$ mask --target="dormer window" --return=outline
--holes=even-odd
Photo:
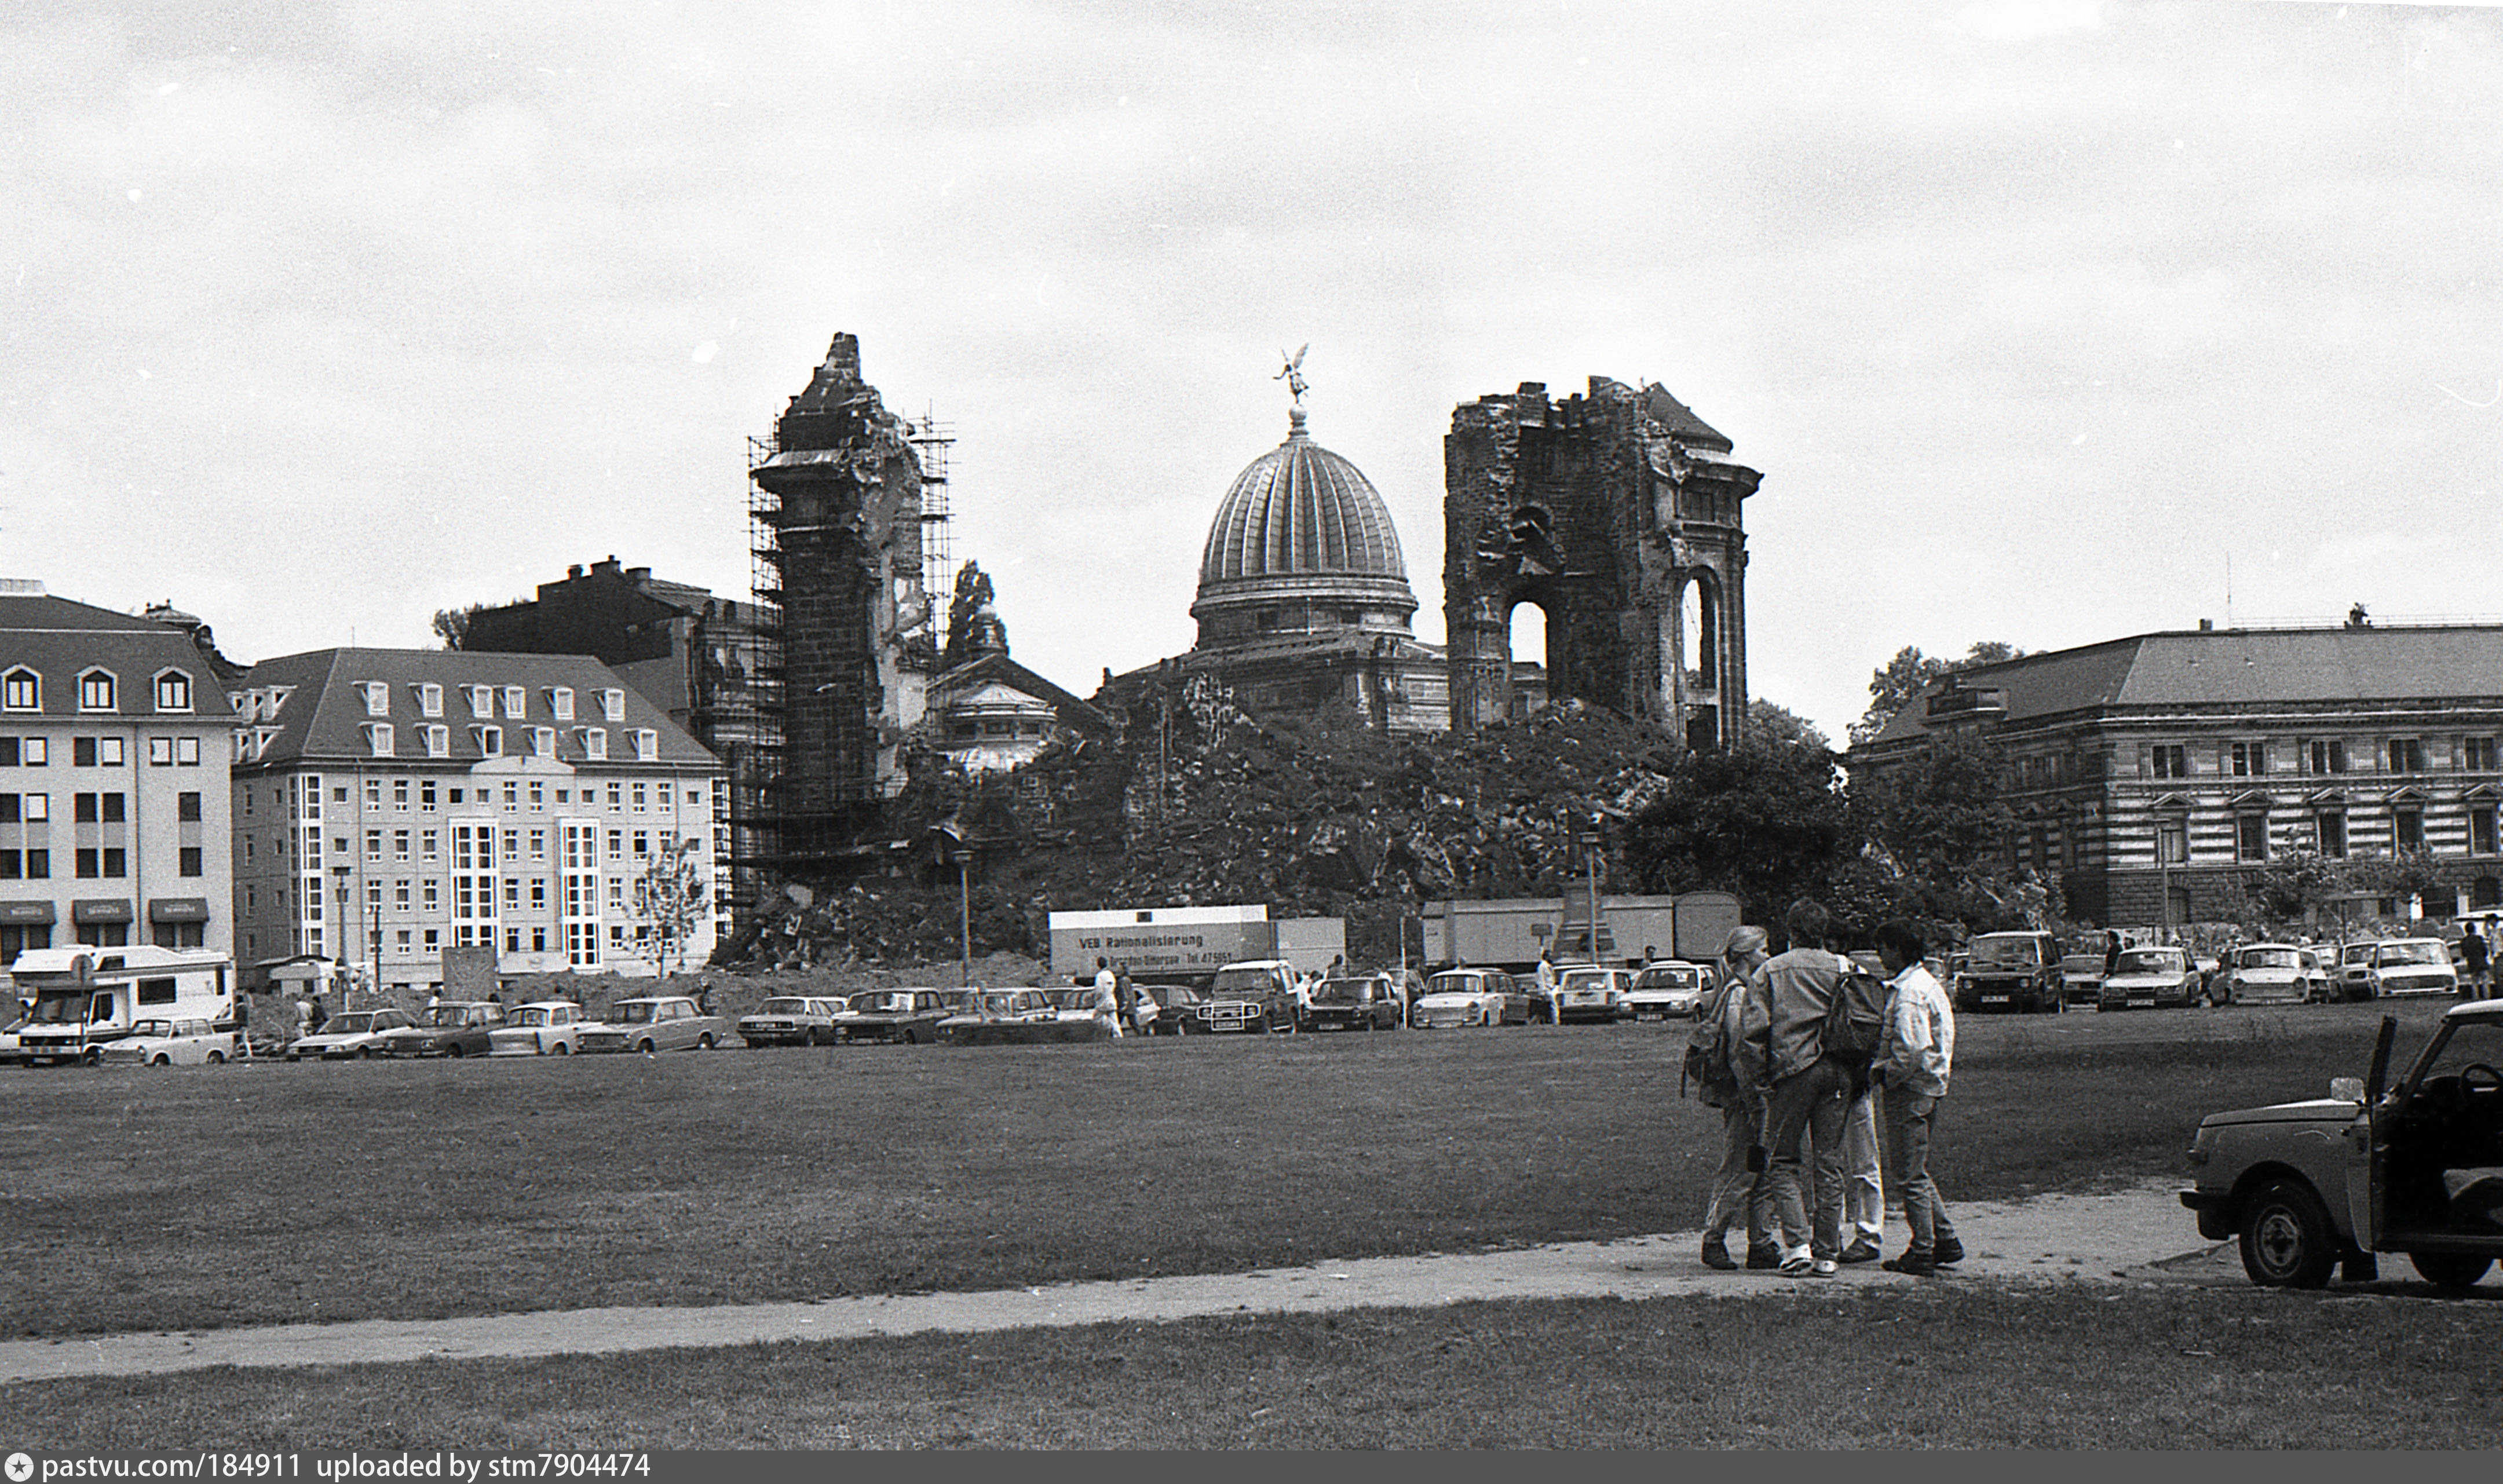
[[[554,757],[557,749],[557,730],[551,727],[534,727],[530,730],[531,755],[544,758]]]
[[[655,729],[637,729],[633,733],[635,761],[653,761],[659,758],[658,734]]]
[[[440,724],[422,727],[426,753],[429,757],[441,758],[450,756],[450,735],[449,728]]]
[[[154,698],[155,709],[160,712],[189,712],[192,708],[191,679],[188,674],[179,671],[166,671],[154,676]]]
[[[79,704],[81,711],[111,711],[116,709],[116,678],[109,671],[91,670],[82,673],[79,678]]]
[[[474,719],[492,719],[495,714],[495,691],[493,687],[482,685],[470,685],[462,687]]]
[[[588,727],[580,729],[584,755],[587,760],[603,761],[607,758],[607,732],[604,728]]]
[[[501,756],[501,745],[502,728],[495,726],[478,726],[472,728],[480,751],[483,756],[492,758]]]
[[[553,687],[549,693],[551,708],[554,719],[561,721],[570,721],[574,719],[574,693],[570,687]]]
[[[502,691],[504,713],[507,719],[519,719],[527,714],[527,688],[522,686],[505,686]]]
[[[255,693],[239,691],[225,693],[230,707],[241,718],[247,720],[257,719],[257,709],[252,704],[255,700]]]
[[[0,679],[0,706],[11,711],[39,711],[42,707],[42,682],[40,674],[31,669],[20,667],[9,671]]]
[[[363,729],[369,745],[369,755],[376,757],[392,757],[394,753],[394,727],[389,723],[366,723]]]
[[[428,717],[439,717],[443,715],[443,688],[439,683],[419,683],[416,688],[422,715]],[[431,731],[442,731],[446,729],[436,728]]]
[[[386,717],[391,714],[389,683],[380,681],[366,681],[359,683],[367,717]]]
[[[603,719],[614,722],[625,720],[625,693],[622,689],[610,688],[600,691],[600,703]]]
[[[272,686],[267,689],[264,719],[274,721],[278,719],[284,704],[292,695],[293,686]]]

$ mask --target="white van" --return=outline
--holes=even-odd
[[[19,1033],[19,1051],[29,1064],[75,1061],[95,1064],[104,1046],[128,1036],[137,1022],[147,1019],[200,1019],[232,1026],[236,1017],[231,958],[218,951],[135,946],[122,948],[73,947],[24,950],[9,967],[19,994],[32,993],[36,1005]]]

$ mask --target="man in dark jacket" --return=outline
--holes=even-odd
[[[1806,1225],[1800,1145],[1802,1134],[1813,1142],[1815,1177],[1811,1245],[1788,1251],[1780,1271],[1795,1276],[1833,1276],[1841,1252],[1844,1133],[1852,1088],[1851,1073],[1824,1057],[1824,1023],[1845,970],[1844,962],[1824,948],[1831,927],[1828,914],[1817,902],[1802,899],[1785,915],[1792,948],[1751,974],[1742,1055],[1757,1083],[1769,1087],[1766,1118],[1773,1187],[1780,1224],[1787,1234]]]

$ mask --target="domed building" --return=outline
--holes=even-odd
[[[1449,727],[1449,678],[1444,650],[1416,639],[1410,624],[1418,604],[1408,581],[1398,535],[1384,499],[1353,462],[1311,441],[1301,405],[1292,407],[1287,439],[1245,467],[1219,501],[1205,543],[1195,602],[1197,643],[1183,656],[1109,680],[1114,697],[1173,667],[1184,677],[1209,673],[1229,687],[1236,705],[1255,715],[1309,714],[1337,709],[1378,729],[1399,732],[1443,731]],[[1516,678],[1526,705],[1539,689],[1533,673]]]

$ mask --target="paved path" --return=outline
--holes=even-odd
[[[428,1321],[374,1321],[0,1343],[0,1383],[82,1376],[158,1373],[221,1365],[274,1367],[484,1357],[512,1358],[945,1331],[966,1332],[1119,1321],[1161,1321],[1247,1312],[1318,1312],[1368,1307],[1413,1307],[1487,1298],[1733,1296],[1859,1284],[1923,1282],[1857,1265],[1835,1279],[1798,1279],[1766,1272],[1714,1273],[1699,1264],[1697,1232],[1476,1254],[1357,1260],[1250,1273],[1063,1284],[1045,1288],[691,1308],[604,1308]],[[2109,1194],[2045,1196],[2018,1203],[1958,1203],[1952,1210],[1969,1256],[1951,1281],[2243,1282],[2230,1248],[2204,1243],[2170,1180]]]

